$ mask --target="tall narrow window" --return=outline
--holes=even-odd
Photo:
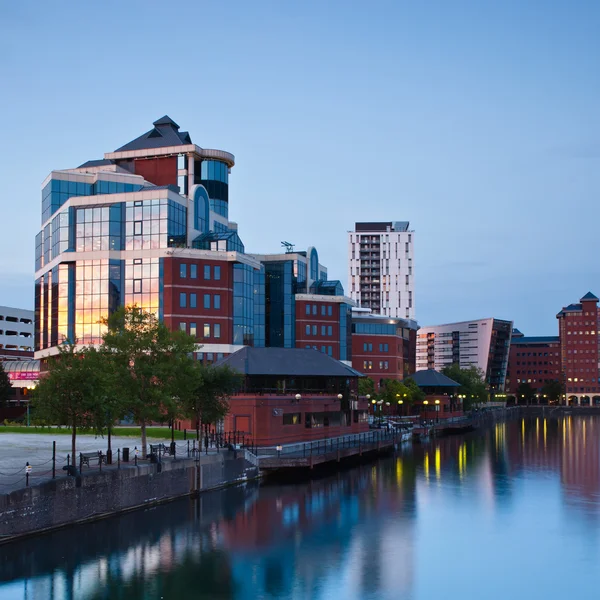
[[[209,338],[211,330],[210,329],[210,324],[204,324],[203,329],[203,335],[205,338]]]
[[[217,323],[213,325],[213,337],[215,338],[219,338],[221,337],[220,333],[221,329],[221,325]]]
[[[197,306],[197,296],[195,293],[191,293],[190,296],[190,308],[196,308]]]
[[[204,279],[206,280],[210,280],[211,278],[211,274],[210,267],[209,265],[205,265],[204,268]]]
[[[190,325],[189,335],[195,337],[196,337],[197,333],[197,326],[195,322],[191,322]]]
[[[182,278],[186,278],[187,276],[187,267],[186,263],[181,263],[180,266],[180,277]]]
[[[213,298],[213,308],[216,310],[220,310],[221,306],[220,301],[220,296],[219,294],[215,294]]]
[[[191,264],[190,267],[190,278],[195,279],[197,278],[197,265],[193,264]]]
[[[180,308],[186,308],[187,306],[187,297],[186,293],[180,293],[180,300],[179,305],[180,303]]]
[[[216,280],[220,280],[221,278],[221,267],[219,266],[215,266],[214,269],[214,279]]]
[[[204,301],[203,305],[205,309],[210,309],[211,307],[211,299],[210,294],[204,294]]]

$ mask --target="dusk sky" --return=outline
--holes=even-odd
[[[34,239],[40,225],[41,183],[51,170],[75,167],[89,159],[97,159],[150,129],[153,121],[168,113],[201,147],[227,150],[237,157],[230,179],[230,218],[236,222],[248,252],[279,253],[283,239],[302,249],[315,245],[331,279],[340,279],[347,290],[347,233],[358,220],[410,221],[415,233],[416,319],[423,325],[487,317],[510,319],[527,335],[557,335],[556,312],[590,291],[600,295],[599,235],[600,143],[600,3],[589,1],[399,1],[207,2],[169,3],[153,1],[107,0],[100,2],[8,2],[0,2],[0,56],[2,127],[0,153],[2,235],[0,239],[0,304],[33,309]]]

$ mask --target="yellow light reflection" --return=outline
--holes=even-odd
[[[464,444],[461,444],[461,446],[459,446],[458,453],[458,466],[460,479],[462,479],[464,475],[465,469],[465,462],[463,452]]]
[[[543,434],[544,448],[546,448],[547,442],[547,421],[544,417],[543,428]]]
[[[436,480],[440,481],[441,475],[441,455],[440,446],[436,447],[435,456],[435,466]]]
[[[539,417],[537,417],[536,420],[536,445],[539,445]]]
[[[428,452],[426,452],[424,458],[424,471],[425,477],[429,482],[429,457]]]
[[[398,458],[396,462],[396,474],[397,482],[399,482],[402,480],[403,470],[402,459]]]
[[[524,444],[525,438],[525,421],[526,420],[522,419],[522,444]]]

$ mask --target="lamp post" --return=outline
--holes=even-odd
[[[300,402],[302,397],[299,393],[295,395],[295,399],[298,403]]]
[[[381,426],[382,418],[382,413],[383,407],[382,409],[383,404],[383,400],[379,400],[377,403],[379,407],[379,423]]]
[[[436,419],[436,423],[439,423],[439,418],[440,404],[440,400],[436,398],[435,403]]]

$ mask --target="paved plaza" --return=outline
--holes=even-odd
[[[67,463],[67,455],[71,453],[71,436],[66,434],[39,434],[3,433],[0,427],[0,494],[9,492],[25,485],[25,470],[27,461],[31,465],[30,485],[52,478],[52,443],[56,440],[56,477],[64,477],[66,472],[62,469]],[[91,435],[77,435],[77,452],[88,452],[101,450],[104,454],[107,449],[107,437]],[[113,462],[117,463],[117,449],[129,448],[131,464],[134,459],[134,447],[141,449],[141,437],[127,437],[112,435]],[[178,440],[177,445],[177,454],[182,457],[187,455],[188,441]],[[148,437],[148,443],[162,442],[168,445],[170,440]],[[99,469],[95,464],[91,469]]]

